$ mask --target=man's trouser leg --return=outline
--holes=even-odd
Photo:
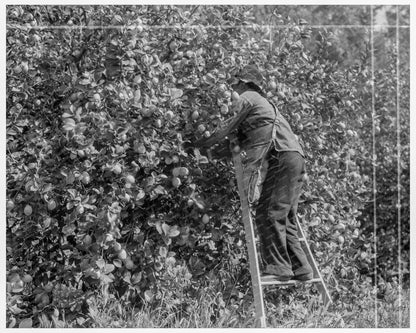
[[[273,274],[284,277],[292,277],[294,273],[297,275],[308,273],[312,271],[305,254],[299,242],[295,217],[298,202],[302,185],[302,177],[305,170],[304,159],[298,152],[280,152],[272,151],[268,157],[269,166],[263,187],[256,213],[256,223],[260,239],[260,247],[262,258],[266,267],[266,273]]]

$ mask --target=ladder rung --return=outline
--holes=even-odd
[[[298,241],[303,242],[307,242],[306,238],[302,237],[298,239],[300,240]],[[256,243],[256,244],[260,244],[260,240],[259,239],[255,239]]]
[[[292,280],[284,281],[274,280],[271,278],[262,278],[261,281],[261,285],[277,285],[284,286],[300,284],[307,283],[315,283],[322,282],[321,278],[314,278],[306,281]]]

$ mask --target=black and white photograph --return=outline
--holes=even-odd
[[[416,13],[410,2],[279,2],[203,3],[66,1],[37,3],[15,1],[2,4],[2,80],[4,87],[2,130],[3,167],[2,227],[2,329],[114,329],[239,329],[272,328],[278,330],[317,328],[334,329],[415,328],[411,308],[411,237],[410,224],[411,88],[411,15]]]

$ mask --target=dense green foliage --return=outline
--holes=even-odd
[[[125,304],[159,306],[180,314],[193,306],[203,290],[216,296],[217,315],[221,316],[225,298],[241,305],[250,299],[248,267],[232,164],[222,160],[209,162],[202,152],[183,151],[183,139],[193,140],[209,133],[230,116],[231,92],[226,81],[234,70],[250,62],[256,63],[265,75],[265,91],[289,121],[305,149],[309,178],[305,186],[300,213],[313,250],[333,294],[336,309],[346,309],[371,289],[374,253],[372,233],[372,159],[371,68],[369,35],[363,33],[346,59],[354,58],[354,65],[339,64],[349,44],[342,46],[345,31],[309,27],[307,22],[280,15],[278,6],[273,11],[278,26],[254,26],[250,13],[259,14],[258,8],[235,6],[98,6],[69,7],[60,6],[9,6],[7,16],[7,227],[8,319],[17,325],[38,325],[42,315],[63,311],[82,325],[91,298],[99,292],[124,300]],[[381,214],[376,217],[384,243],[378,243],[377,261],[386,281],[397,271],[397,254],[392,250],[395,239],[397,180],[392,176],[397,169],[395,114],[396,83],[395,78],[396,55],[392,53],[376,71],[376,89],[377,137],[383,142],[377,145],[377,184]],[[400,80],[402,124],[402,212],[404,263],[408,262],[409,220],[409,85],[408,62],[404,57]],[[206,290],[215,280],[218,290]],[[394,43],[385,46],[394,51]],[[286,296],[297,291],[285,291]]]

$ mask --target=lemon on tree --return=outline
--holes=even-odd
[[[202,222],[205,224],[207,224],[210,220],[210,218],[208,214],[204,214],[202,218]]]
[[[87,246],[91,245],[92,241],[92,239],[90,235],[88,234],[84,236],[83,240],[83,244],[86,246]]]
[[[195,110],[196,111],[193,111],[191,116],[192,120],[197,120],[199,117],[199,112]]]
[[[172,185],[176,188],[177,188],[181,185],[181,181],[180,178],[176,177],[173,177],[172,180]]]
[[[53,210],[57,207],[56,201],[52,199],[53,200],[48,201],[47,208],[48,206],[48,210],[52,211]]]
[[[81,181],[85,184],[89,184],[91,180],[90,175],[89,176],[88,172],[84,171],[81,176]]]
[[[121,166],[120,164],[116,164],[116,166],[115,164],[112,170],[115,174],[121,174],[122,170]]]
[[[176,167],[172,169],[172,175],[175,177],[179,177],[180,175],[180,167]]]
[[[239,94],[235,91],[233,91],[231,95],[232,102],[233,100],[234,102],[238,100],[239,98]]]
[[[29,205],[26,205],[24,209],[24,213],[26,216],[30,216],[31,215],[33,211],[32,207],[28,204]]]
[[[122,247],[120,243],[116,242],[113,244],[113,250],[116,252],[118,252],[122,250]]]
[[[129,183],[134,184],[135,182],[135,177],[132,175],[130,174],[126,176],[126,181]]]
[[[122,249],[117,253],[119,254],[117,254],[119,259],[124,260],[127,258],[127,254],[126,250]]]
[[[189,171],[188,168],[184,167],[180,167],[179,170],[179,175],[183,177],[187,177],[189,175]]]
[[[12,201],[14,200],[8,200],[6,206],[7,210],[12,210],[15,206],[14,202]]]
[[[224,104],[222,105],[221,106],[220,111],[222,115],[227,115],[229,111],[228,105]]]
[[[199,125],[198,126],[198,130],[200,133],[204,133],[206,129],[205,125],[201,124]]]
[[[134,262],[129,258],[127,258],[124,263],[125,263],[125,267],[129,270],[133,269],[134,267]]]
[[[32,282],[33,279],[31,275],[27,274],[25,274],[22,279],[22,280],[24,283],[28,283]]]

